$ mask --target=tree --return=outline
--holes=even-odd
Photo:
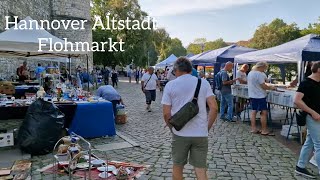
[[[285,23],[282,19],[274,19],[270,24],[266,24],[266,23],[259,26],[255,33],[253,38],[251,39],[249,43],[249,47],[255,48],[258,49],[263,49],[273,47],[290,41],[298,38],[302,36],[301,32],[295,23],[289,24]],[[291,64],[286,66],[286,77],[290,80],[297,70],[297,66]],[[279,70],[277,66],[271,65],[270,66],[270,72],[272,72],[275,76],[279,77]]]
[[[308,28],[303,29],[301,32],[302,35],[312,34],[316,34],[320,35],[320,18],[319,16],[318,22],[311,24],[309,24]]]
[[[217,49],[228,46],[225,41],[221,38],[218,39],[214,41],[212,41],[205,43],[205,47],[204,49],[205,51]]]
[[[166,57],[170,56],[172,54],[176,55],[177,57],[181,56],[185,56],[187,51],[186,50],[183,46],[181,40],[177,38],[175,38],[170,40],[170,43],[166,51]]]
[[[302,36],[299,29],[295,23],[289,24],[289,25],[285,23],[282,19],[278,19],[273,20],[270,24],[266,24],[266,23],[259,26],[259,27],[256,31],[253,38],[250,41],[249,46],[253,48],[259,49],[263,49],[273,47],[284,43],[298,38]]]
[[[198,54],[204,51],[212,50],[217,49],[228,46],[225,41],[221,38],[220,38],[216,40],[207,42],[205,38],[199,38],[195,40],[194,41],[194,42],[190,44],[189,45],[187,49],[188,53]]]

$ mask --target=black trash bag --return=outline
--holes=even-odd
[[[65,117],[63,113],[52,103],[39,99],[33,103],[29,106],[27,113],[18,133],[18,144],[21,150],[27,153],[34,155],[44,155],[52,152],[55,144],[60,138],[62,134]]]

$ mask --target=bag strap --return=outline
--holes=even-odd
[[[198,79],[198,81],[194,96],[192,101],[194,102],[195,100],[197,102],[200,89],[201,85],[201,79]]]
[[[151,78],[152,78],[153,74],[151,74],[150,77],[144,86],[145,89],[147,85]]]

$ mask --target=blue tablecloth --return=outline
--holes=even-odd
[[[111,102],[101,102],[97,103],[78,103],[77,106],[76,112],[74,116],[73,120],[69,129],[69,133],[73,132],[85,138],[92,138],[106,136],[112,136],[116,135],[114,115],[113,114],[113,108]]]

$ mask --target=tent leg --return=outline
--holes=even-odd
[[[89,69],[89,62],[88,55],[86,54],[87,68],[87,72],[90,78]],[[90,79],[88,82],[88,92],[90,92]]]
[[[71,80],[71,56],[69,56],[68,59],[69,60],[68,63],[69,69],[69,73],[67,75],[68,80]]]

